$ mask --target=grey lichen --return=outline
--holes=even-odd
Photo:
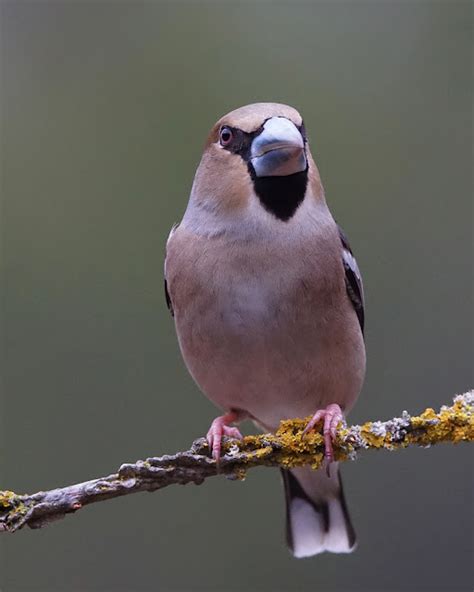
[[[309,418],[283,421],[276,433],[245,437],[242,442],[225,440],[223,454],[218,466],[211,457],[206,440],[202,438],[195,441],[189,450],[175,454],[149,458],[132,463],[124,463],[117,472],[106,477],[48,491],[21,495],[11,491],[0,491],[0,530],[13,533],[27,525],[33,528],[38,528],[78,511],[88,504],[138,492],[158,490],[173,484],[202,483],[205,479],[220,474],[235,480],[243,480],[249,469],[258,466],[270,466],[291,467],[309,465],[315,469],[320,467],[324,459],[324,438],[319,431],[302,434]],[[393,450],[413,445],[426,448],[441,442],[453,443],[474,441],[474,390],[462,395],[455,396],[452,406],[443,405],[438,413],[429,408],[416,417],[404,411],[400,417],[383,422],[377,421],[348,427],[344,424],[340,424],[334,446],[337,461],[354,460],[360,450],[375,449]]]

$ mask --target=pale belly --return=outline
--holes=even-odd
[[[203,392],[222,410],[242,409],[267,429],[275,429],[281,419],[306,416],[331,403],[338,403],[346,412],[352,407],[361,389],[365,370],[365,350],[357,319],[345,294],[325,302],[318,299],[317,290],[312,293],[306,289],[285,294],[280,286],[265,290],[266,283],[260,277],[254,277],[249,281],[229,281],[225,289],[221,289],[219,298],[202,285],[191,308],[175,318],[181,350],[188,369]]]

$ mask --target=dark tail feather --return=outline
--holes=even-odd
[[[347,508],[337,464],[333,463],[330,469],[330,476],[323,470],[315,471],[306,467],[289,470],[281,469],[284,484],[286,500],[286,533],[288,545],[295,557],[308,557],[326,551],[338,553],[347,553],[352,551],[356,544],[356,537]]]

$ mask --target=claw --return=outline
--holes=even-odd
[[[237,427],[231,426],[229,424],[241,418],[241,414],[233,411],[223,416],[217,417],[212,423],[208,431],[206,437],[213,457],[218,464],[221,456],[222,438],[224,436],[240,440],[244,438]]]
[[[303,432],[303,436],[311,430],[322,420],[324,419],[323,431],[325,450],[326,471],[329,477],[329,469],[330,465],[334,460],[333,442],[336,438],[338,425],[343,419],[342,410],[338,404],[330,404],[324,409],[317,411],[307,425]]]

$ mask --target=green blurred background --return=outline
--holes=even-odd
[[[164,246],[171,225],[181,218],[208,128],[224,113],[243,104],[264,100],[290,103],[302,111],[332,212],[350,236],[364,275],[366,289],[368,368],[366,385],[350,420],[381,419],[443,403],[472,386],[472,83],[471,72],[472,22],[470,2],[79,2],[2,2],[2,323],[1,488],[32,492],[108,474],[123,462],[184,448],[206,431],[215,411],[186,373],[163,297],[162,274]],[[200,487],[173,487],[152,495],[144,494],[98,504],[41,531],[26,530],[1,537],[1,590],[6,591],[340,591],[468,591],[473,587],[472,453],[467,446],[367,455],[343,467],[349,504],[361,543],[351,556],[325,555],[301,562],[290,558],[283,541],[283,500],[277,470],[252,471],[244,484],[215,479]]]

